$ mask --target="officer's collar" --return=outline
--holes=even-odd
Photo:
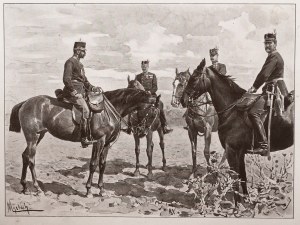
[[[276,53],[277,53],[277,49],[272,52],[267,54],[270,55]]]

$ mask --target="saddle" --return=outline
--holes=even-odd
[[[94,112],[101,112],[104,108],[104,98],[103,93],[95,92],[88,92],[87,96],[88,102],[87,100],[90,109]]]
[[[104,108],[104,98],[103,93],[95,92],[88,92],[87,95],[86,100],[89,107],[91,111],[96,113],[101,112]],[[74,104],[69,99],[64,93],[62,89],[56,89],[55,92],[56,98],[57,96],[58,101],[69,103],[70,104]]]
[[[240,111],[245,111],[249,110],[258,99],[261,95],[262,94],[255,94],[246,92],[237,102],[236,104],[236,108]]]

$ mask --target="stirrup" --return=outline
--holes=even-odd
[[[267,156],[268,154],[268,147],[261,147],[261,146],[257,148],[252,150],[247,150],[247,153],[250,154],[258,154],[262,156]]]
[[[132,131],[133,130],[129,127],[127,128],[123,128],[120,130],[130,135]]]
[[[166,134],[170,133],[174,130],[172,129],[171,129],[166,126],[163,128],[163,133]]]

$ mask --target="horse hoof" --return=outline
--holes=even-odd
[[[105,189],[101,189],[99,192],[99,196],[102,197],[108,196],[107,195],[107,193],[103,190]]]
[[[31,193],[27,188],[23,190],[22,189],[22,194],[26,195],[30,195]]]
[[[94,198],[93,197],[93,194],[92,193],[88,193],[87,195],[86,193],[86,197],[90,199]]]
[[[163,166],[162,169],[165,173],[166,171],[166,166]]]
[[[37,190],[36,195],[40,197],[44,197],[45,195],[43,191],[38,191]]]
[[[140,172],[136,170],[134,173],[135,178],[136,177],[140,176]]]

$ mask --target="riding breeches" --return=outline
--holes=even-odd
[[[166,126],[167,124],[167,122],[164,110],[164,106],[162,101],[159,101],[160,118],[160,119],[162,126]]]
[[[260,143],[267,143],[266,133],[264,127],[263,122],[261,118],[262,115],[266,113],[267,97],[266,95],[262,95],[254,104],[248,112],[248,115],[250,120],[252,124],[256,134]]]
[[[84,98],[75,98],[77,99],[73,99],[74,106],[75,104],[77,108],[78,107],[82,112],[82,115],[83,119],[88,119],[89,117],[90,111],[88,106]]]

